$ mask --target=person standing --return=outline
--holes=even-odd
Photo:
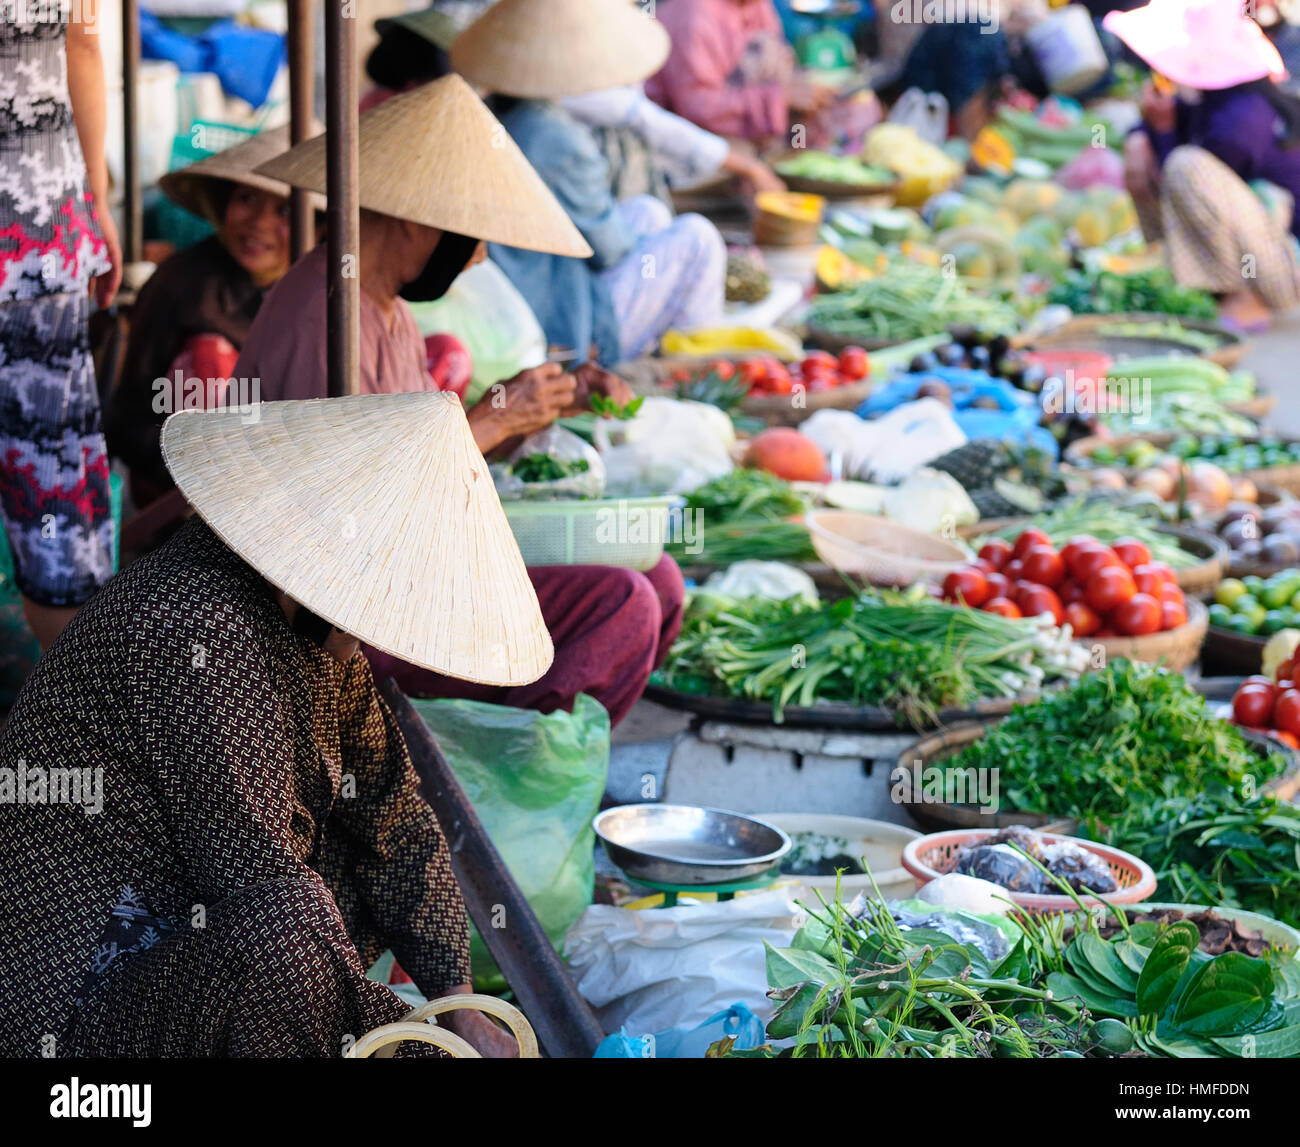
[[[35,14],[44,21],[0,23],[0,511],[13,556],[26,619],[43,650],[49,647],[75,612],[113,573],[114,528],[109,503],[109,470],[88,336],[89,287],[99,307],[108,306],[120,285],[122,258],[109,206],[105,148],[105,83],[93,11],[66,0],[51,0]]]

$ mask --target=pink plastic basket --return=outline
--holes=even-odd
[[[1157,879],[1152,869],[1137,857],[1115,848],[1083,839],[1042,833],[1045,842],[1068,841],[1096,855],[1105,862],[1118,887],[1116,892],[1098,896],[1079,896],[1084,903],[1134,904],[1149,898],[1156,889]],[[957,862],[957,854],[963,849],[997,834],[998,829],[959,829],[925,835],[907,843],[903,851],[902,865],[921,885],[952,870]],[[1005,896],[1018,905],[1035,912],[1069,911],[1077,906],[1073,898],[1063,894],[1029,894],[1008,891]]]

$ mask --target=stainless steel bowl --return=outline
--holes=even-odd
[[[639,803],[611,808],[595,816],[593,827],[612,861],[630,877],[677,887],[738,882],[761,875],[775,868],[792,846],[789,838],[782,830],[756,819],[725,811],[691,806]]]

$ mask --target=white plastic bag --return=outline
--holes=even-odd
[[[506,461],[492,464],[491,469],[498,494],[504,500],[535,500],[601,498],[605,491],[606,475],[604,463],[597,451],[580,436],[555,423],[525,439]],[[519,462],[539,455],[544,456],[562,464],[585,463],[585,468],[568,476],[547,480],[530,480],[518,472]]]
[[[926,398],[900,405],[882,417],[867,421],[848,411],[818,410],[799,429],[829,457],[834,453],[842,459],[844,476],[886,482],[901,480],[918,468],[967,441],[966,435],[953,419],[951,410],[936,398]]]
[[[696,1025],[740,1001],[766,1022],[774,1008],[767,996],[764,940],[776,947],[788,946],[804,915],[790,897],[790,890],[775,889],[726,902],[685,905],[664,909],[631,910],[605,905],[591,905],[567,933],[563,951],[581,994],[593,1006],[606,1034],[624,1027],[631,1036]]]
[[[635,417],[627,421],[598,419],[594,439],[606,466],[606,493],[612,497],[686,493],[734,468],[729,452],[736,439],[729,415],[712,405],[660,396],[648,396]]]
[[[887,121],[912,128],[920,139],[937,147],[942,145],[948,137],[949,110],[946,98],[940,92],[928,93],[916,87],[906,90],[892,108]]]
[[[473,377],[465,397],[466,405],[473,405],[492,384],[512,377],[521,370],[538,366],[546,361],[547,342],[542,328],[524,298],[496,265],[487,259],[459,274],[446,294],[438,300],[410,304],[421,336],[444,332],[454,335],[464,343],[473,358]]]

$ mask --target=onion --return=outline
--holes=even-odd
[[[1222,510],[1232,499],[1233,493],[1232,482],[1224,470],[1208,461],[1198,460],[1190,465],[1188,473],[1188,496],[1211,511]]]
[[[1256,484],[1245,476],[1237,476],[1230,479],[1232,487],[1232,500],[1253,503],[1257,503],[1259,498],[1258,490]]]
[[[1123,491],[1127,488],[1127,483],[1123,474],[1119,469],[1108,468],[1099,468],[1089,473],[1090,484],[1095,488]]]
[[[1174,497],[1177,486],[1176,476],[1159,467],[1151,467],[1142,471],[1134,478],[1133,485],[1135,489],[1150,491],[1162,500],[1169,500]]]

